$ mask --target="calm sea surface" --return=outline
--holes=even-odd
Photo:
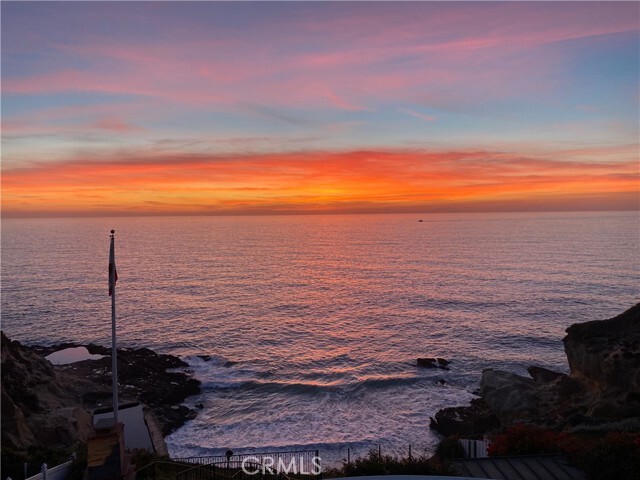
[[[571,323],[612,317],[640,300],[640,219],[637,213],[546,213],[145,218],[2,220],[2,328],[9,336],[27,343],[90,342],[110,345],[110,299],[107,294],[108,232],[116,229],[118,333],[121,346],[144,346],[185,357],[203,383],[203,393],[188,402],[205,404],[198,417],[167,438],[173,456],[204,455],[251,447],[261,451],[290,448],[318,448],[329,463],[346,455],[347,446],[360,455],[379,443],[386,452],[405,452],[410,443],[415,451],[433,446],[437,439],[428,429],[429,419],[440,407],[467,403],[477,386],[481,369],[492,367],[523,373],[530,363],[566,371],[562,342],[564,331]],[[415,357],[438,356],[452,360],[450,371],[417,369]],[[197,355],[211,355],[206,362]]]

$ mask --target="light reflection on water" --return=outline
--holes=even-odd
[[[202,395],[189,401],[206,405],[200,416],[168,439],[175,456],[217,453],[222,449],[254,446],[259,450],[304,445],[321,446],[330,458],[338,458],[349,444],[362,452],[379,441],[391,449],[430,447],[435,439],[427,429],[429,418],[439,407],[467,402],[483,367],[507,368],[522,373],[530,363],[566,369],[561,339],[570,323],[613,316],[638,301],[639,219],[637,213],[462,214],[257,217],[218,217],[4,220],[2,226],[2,327],[11,337],[31,343],[90,342],[110,344],[110,313],[107,286],[108,230],[115,228],[117,241],[119,337],[122,345],[147,347],[188,357],[205,388]],[[441,356],[453,360],[449,372],[420,370],[413,365],[418,356]],[[203,353],[214,357],[206,363],[195,356]]]

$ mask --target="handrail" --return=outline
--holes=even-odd
[[[317,453],[317,450],[301,450],[299,451],[278,451],[262,452],[248,453],[236,454],[230,456],[232,457],[239,457],[267,455],[289,455],[300,454]],[[198,456],[182,457],[174,459],[174,460],[178,461],[199,458],[228,458],[223,455],[211,455],[209,456]]]
[[[181,463],[178,461],[170,461],[156,460],[142,467],[133,473],[137,473],[143,470],[156,464],[161,464],[174,465],[178,464],[187,466],[188,464]]]
[[[312,477],[317,479],[321,478],[321,473],[310,473],[293,469],[293,476],[289,470],[275,470],[273,462],[269,462],[269,458],[290,465],[299,459],[301,465],[307,464],[311,465],[320,454],[317,450],[300,451],[263,452],[249,453],[225,456],[221,455],[177,458],[168,461],[158,460],[148,464],[136,470],[135,475],[141,479],[151,478],[165,480],[264,480],[268,479],[277,480],[294,480],[301,477],[308,478]],[[246,471],[248,467],[257,474],[253,474]]]

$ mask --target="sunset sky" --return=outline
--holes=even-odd
[[[336,2],[228,3],[206,2],[2,2],[2,216],[23,216],[151,214],[207,214],[638,209],[639,192],[639,2],[487,2]]]

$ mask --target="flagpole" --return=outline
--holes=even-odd
[[[116,283],[115,253],[114,240],[115,231],[111,230],[110,241],[109,277],[110,290],[111,296],[112,330],[112,385],[114,422],[118,424],[118,385],[117,362],[116,324],[116,305],[115,301],[116,293],[115,289]]]

